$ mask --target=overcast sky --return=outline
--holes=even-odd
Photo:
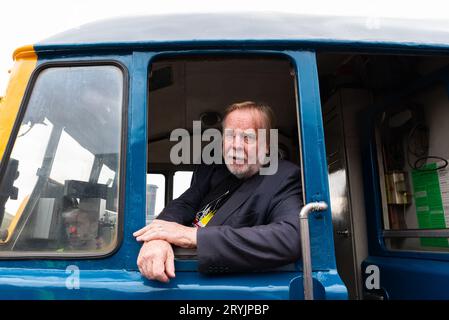
[[[101,0],[79,0],[75,1],[61,0],[24,0],[20,1],[2,0],[0,4],[1,17],[0,22],[1,37],[0,52],[0,95],[4,94],[9,76],[8,71],[12,65],[12,53],[18,47],[28,44],[33,44],[54,34],[82,24],[104,18],[128,15],[199,12],[272,11],[309,14],[350,15],[372,17],[399,17],[437,19],[449,19],[449,5],[446,0],[372,0],[289,0],[227,0],[223,1],[203,0]]]

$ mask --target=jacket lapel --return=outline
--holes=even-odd
[[[260,174],[256,174],[243,183],[230,197],[218,210],[206,226],[217,226],[222,225],[248,198],[252,195],[263,179],[264,178]]]

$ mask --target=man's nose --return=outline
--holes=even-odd
[[[243,148],[244,146],[244,140],[242,136],[240,135],[236,135],[234,139],[234,146],[239,148]]]

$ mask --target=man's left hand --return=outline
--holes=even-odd
[[[188,227],[174,222],[170,222],[162,220],[156,219],[152,223],[145,227],[137,231],[133,234],[137,241],[164,240],[174,245],[185,248],[196,248],[197,244],[197,228],[193,227]]]

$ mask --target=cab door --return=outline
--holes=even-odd
[[[6,200],[0,244],[0,299],[230,299],[303,299],[302,261],[268,272],[213,276],[198,273],[195,254],[179,252],[174,263],[178,274],[168,285],[143,278],[139,273],[136,262],[140,247],[132,234],[146,224],[146,200],[148,165],[148,104],[149,70],[153,58],[162,53],[136,52],[131,55],[85,56],[66,56],[62,59],[52,58],[39,60],[37,69],[32,76],[2,160],[1,172],[2,186]],[[243,55],[280,55],[292,64],[295,110],[287,116],[297,120],[297,147],[303,174],[304,202],[329,201],[315,56],[313,52],[289,51],[223,51],[222,54]],[[336,271],[330,212],[324,211],[310,217],[310,227],[314,290],[316,299],[347,299],[347,291]],[[188,53],[209,55],[207,51]]]
[[[0,171],[2,205],[0,251],[0,299],[113,299],[137,297],[136,293],[127,289],[135,280],[128,266],[130,246],[123,235],[123,230],[127,228],[125,199],[128,104],[130,56],[106,56],[92,56],[37,59],[37,66],[27,81],[11,78],[11,85],[14,89],[7,93],[25,92],[23,98],[7,95],[3,107],[14,116],[2,119],[0,131],[12,127],[2,159]],[[16,109],[14,103],[21,100],[20,109]],[[19,73],[22,63],[18,63]]]
[[[193,56],[207,58],[213,58],[208,51],[193,51],[191,52],[163,52],[157,53],[135,52],[133,56],[133,85],[131,110],[132,114],[129,132],[131,139],[128,158],[133,160],[132,170],[128,172],[128,178],[134,194],[145,195],[147,190],[153,190],[157,182],[156,176],[164,173],[163,166],[152,165],[151,152],[152,145],[144,146],[152,139],[151,132],[165,117],[159,113],[165,111],[167,115],[177,113],[181,118],[184,111],[170,110],[170,101],[178,101],[178,105],[189,104],[178,97],[173,91],[161,111],[154,110],[156,99],[164,99],[152,93],[151,83],[157,84],[160,95],[174,86],[179,85],[183,92],[196,89],[207,93],[208,74],[195,62],[178,70],[174,67],[170,70],[170,60],[160,61],[165,57]],[[176,277],[166,285],[142,278],[149,292],[148,299],[171,298],[178,299],[188,297],[192,299],[270,299],[303,299],[302,261],[268,272],[259,273],[229,274],[223,276],[205,275],[198,273],[195,252],[180,250],[175,259]],[[299,127],[296,157],[300,159],[303,171],[303,184],[305,192],[305,202],[324,201],[329,202],[328,187],[322,123],[315,57],[314,52],[284,51],[280,52],[252,50],[243,51],[235,50],[214,51],[214,56],[220,55],[224,57],[231,54],[235,57],[247,59],[253,56],[279,55],[290,62],[296,107],[288,117],[296,119]],[[332,231],[332,223],[329,210],[310,216],[310,233],[315,295],[315,299],[347,299],[347,291],[336,271]],[[144,226],[147,220],[145,212],[145,196],[139,197],[128,197],[131,213],[135,219],[134,230],[125,230],[127,237],[131,237],[134,231]],[[182,73],[193,69],[201,71],[202,82],[183,84],[172,79],[178,72]],[[173,193],[173,186],[164,181],[167,202]],[[159,82],[151,78],[158,71],[162,75]],[[200,76],[189,74],[178,79],[188,79]],[[249,93],[252,90],[249,79],[246,89]],[[200,98],[205,100],[210,99],[206,94]],[[157,69],[152,67],[159,61]],[[201,100],[197,98],[196,103],[200,104]],[[150,210],[155,210],[153,206],[149,205]],[[213,66],[219,69],[219,63]],[[154,158],[162,154],[153,154]],[[165,181],[170,181],[166,174]],[[142,94],[148,90],[150,94]],[[189,120],[197,119],[190,116]],[[176,122],[178,118],[169,121]],[[150,192],[147,199],[151,199]]]

